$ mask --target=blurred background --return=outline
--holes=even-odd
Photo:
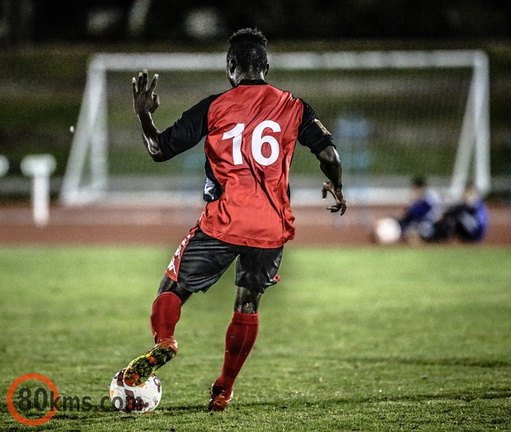
[[[248,26],[260,28],[269,39],[269,52],[309,51],[313,52],[415,50],[481,50],[488,56],[490,68],[490,126],[491,188],[488,197],[506,203],[509,199],[511,168],[511,2],[498,0],[419,1],[399,0],[280,0],[240,1],[112,0],[68,1],[46,0],[1,0],[0,8],[0,151],[9,161],[8,173],[0,179],[0,197],[4,202],[29,199],[31,181],[22,174],[21,161],[27,154],[50,153],[56,158],[57,165],[51,181],[51,198],[58,198],[69,155],[86,81],[88,62],[97,53],[134,53],[225,52],[227,38],[237,29]],[[365,174],[383,173],[377,162],[386,150],[371,148],[377,136],[388,135],[386,142],[417,139],[402,132],[411,115],[426,119],[416,131],[419,136],[430,135],[420,146],[408,146],[407,155],[387,168],[408,178],[426,166],[424,174],[434,177],[452,169],[457,137],[461,131],[462,111],[467,100],[468,78],[463,76],[448,79],[417,93],[422,81],[407,81],[388,73],[379,78],[344,73],[342,83],[339,77],[301,77],[299,83],[295,78],[277,73],[269,80],[285,87],[311,103],[338,140],[350,143],[346,148],[347,175],[355,174],[363,187]],[[156,169],[140,152],[136,122],[131,113],[129,83],[134,71],[118,77],[109,77],[110,160],[118,158],[118,163],[109,165],[110,172],[120,171],[129,176],[130,172]],[[174,118],[180,111],[208,94],[228,89],[223,74],[219,73],[208,82],[198,75],[193,83],[182,83],[183,76],[169,74],[162,82],[160,90],[167,107],[160,118]],[[333,87],[320,89],[319,81],[347,84],[358,97],[340,94],[338,101],[329,100]],[[173,173],[201,172],[203,162],[192,155],[172,168]],[[402,112],[392,134],[378,130],[378,124],[389,123],[384,114],[400,104]],[[368,82],[377,92],[393,94],[393,108],[364,92]],[[295,174],[305,176],[317,168],[310,168],[310,160],[297,154]],[[443,94],[454,87],[453,106],[434,111]],[[427,142],[437,142],[428,156],[436,154],[438,159],[424,157]],[[181,91],[183,99],[171,106],[167,100]],[[116,148],[130,155],[124,160],[114,154]],[[126,152],[125,142],[131,142],[137,154]],[[437,94],[427,103],[424,93]],[[402,108],[414,98],[416,106]],[[171,120],[161,120],[162,126],[171,125]],[[411,89],[408,95],[401,91],[403,86]],[[425,107],[429,114],[418,111],[418,106]],[[435,131],[429,125],[439,123]],[[370,112],[379,110],[376,118]]]
[[[4,41],[16,44],[66,41],[123,42],[131,40],[162,41],[191,41],[199,39],[224,39],[236,28],[245,26],[260,27],[272,39],[301,40],[328,39],[420,39],[441,41],[452,40],[507,38],[511,35],[511,5],[508,1],[496,0],[456,0],[447,2],[439,0],[419,0],[412,2],[404,0],[347,0],[341,1],[271,0],[229,2],[216,0],[185,2],[174,0],[97,0],[69,2],[54,0],[2,0],[1,34]]]

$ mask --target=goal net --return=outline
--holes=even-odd
[[[411,176],[422,175],[447,198],[457,199],[467,181],[473,181],[483,194],[490,188],[489,151],[489,82],[487,56],[481,51],[394,51],[387,52],[280,53],[271,55],[268,82],[307,101],[333,135],[343,163],[346,194],[351,204],[398,204],[407,199]],[[204,157],[202,144],[166,163],[156,164],[151,160],[142,144],[138,121],[133,114],[131,98],[131,78],[143,68],[160,75],[157,90],[162,104],[154,115],[156,125],[162,130],[172,124],[182,112],[206,96],[222,92],[230,88],[225,76],[225,54],[98,54],[90,59],[86,86],[61,191],[61,201],[68,206],[96,201],[159,203],[180,205],[199,202],[204,178]],[[317,204],[317,189],[323,180],[316,158],[298,144],[290,173],[294,204]]]

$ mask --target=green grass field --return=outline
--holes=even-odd
[[[222,363],[224,333],[231,317],[234,298],[232,270],[206,294],[197,294],[185,305],[176,335],[180,345],[179,355],[158,373],[163,385],[163,400],[155,412],[147,415],[122,415],[101,403],[113,374],[135,356],[152,346],[148,321],[151,304],[164,269],[173,251],[160,248],[110,247],[0,248],[0,347],[2,359],[0,430],[119,431],[468,431],[511,430],[511,250],[504,248],[382,248],[306,249],[287,247],[281,272],[282,281],[263,297],[260,311],[261,325],[258,341],[237,382],[233,403],[225,413],[207,413],[208,388],[219,372]],[[27,373],[42,373],[54,382],[61,396],[81,400],[80,409],[60,409],[51,420],[39,427],[24,426],[11,417],[5,403],[8,388],[17,377]],[[38,418],[46,411],[31,410],[23,415]],[[35,394],[39,381],[24,383]],[[20,388],[16,389],[14,400],[20,402]]]

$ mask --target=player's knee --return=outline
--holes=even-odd
[[[236,299],[235,304],[235,310],[239,312],[249,314],[253,314],[257,313],[260,299],[262,294],[257,292],[251,291],[246,288],[242,287],[238,287]]]
[[[158,291],[158,295],[167,292],[171,292],[178,296],[183,304],[192,294],[191,292],[186,290],[180,286],[177,282],[171,279],[166,275],[165,275],[162,280]]]

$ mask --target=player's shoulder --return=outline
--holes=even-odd
[[[273,93],[275,102],[281,105],[285,106],[290,109],[297,110],[303,113],[308,107],[308,104],[302,99],[293,94],[291,91],[277,87],[273,85],[269,84],[269,91]]]
[[[213,104],[221,105],[225,103],[231,103],[242,104],[254,102],[259,102],[263,99],[265,104],[275,104],[290,103],[300,105],[304,105],[303,100],[294,96],[290,91],[284,90],[264,81],[261,81],[257,83],[248,85],[239,85],[228,90],[218,95]]]
[[[226,92],[222,92],[224,93],[220,93],[207,96],[200,100],[191,107],[190,107],[188,111],[190,111],[207,110],[212,103]]]
[[[269,88],[278,93],[284,95],[291,100],[293,100],[300,101],[302,104],[303,100],[302,99],[294,95],[292,91],[285,89],[283,89],[272,84],[268,84]]]
[[[204,105],[208,106],[210,105],[216,100],[226,93],[227,92],[220,92],[222,93],[213,94],[206,97],[197,103],[197,105]]]
[[[223,94],[221,93],[217,94],[211,95],[204,98],[191,107],[182,114],[181,119],[184,117],[189,119],[193,119],[202,118],[209,112],[210,107],[214,102],[216,100]]]

